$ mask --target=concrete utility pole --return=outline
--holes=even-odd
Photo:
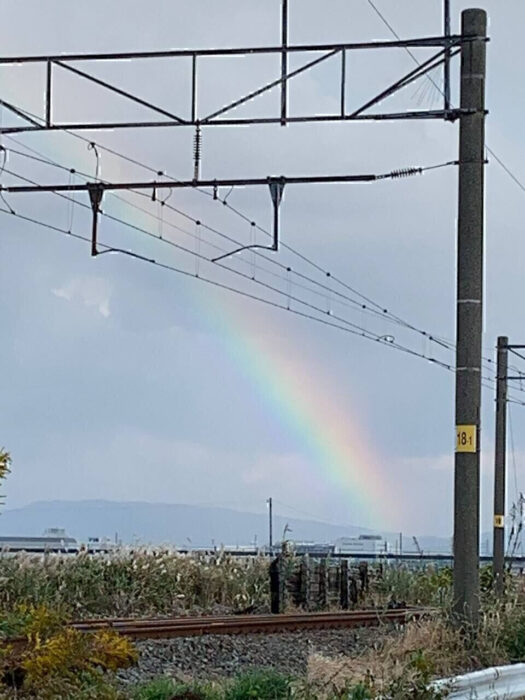
[[[506,440],[507,400],[508,350],[508,337],[500,336],[497,343],[497,385],[496,408],[495,457],[494,496],[493,553],[493,572],[497,594],[502,594],[504,586],[504,563],[505,531],[504,527],[506,484]]]
[[[460,116],[458,242],[457,265],[457,340],[456,363],[456,437],[454,503],[454,611],[459,622],[477,626],[479,613],[479,503],[481,370],[484,231],[484,147],[486,48],[486,12],[479,9],[467,9],[462,12],[462,36],[479,38],[463,44],[461,55],[461,110],[472,110]]]

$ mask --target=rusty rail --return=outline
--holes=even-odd
[[[212,635],[223,635],[257,633],[272,633],[318,629],[351,628],[395,623],[403,624],[412,619],[417,619],[431,611],[427,609],[403,609],[386,611],[370,610],[343,612],[329,612],[288,614],[166,618],[162,619],[101,619],[72,623],[72,627],[84,632],[89,632],[108,628],[134,639],[146,639]]]

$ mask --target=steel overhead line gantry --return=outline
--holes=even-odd
[[[26,123],[2,126],[0,135],[21,132],[75,131],[154,127],[191,127],[195,128],[194,176],[191,186],[203,186],[199,174],[201,129],[206,127],[301,123],[436,119],[460,122],[458,245],[457,269],[456,428],[454,532],[454,610],[458,621],[476,626],[479,614],[479,447],[482,361],[484,226],[484,148],[485,98],[486,12],[476,9],[463,10],[460,36],[450,33],[450,0],[443,0],[444,31],[442,36],[379,42],[290,45],[288,39],[288,0],[281,0],[281,42],[279,46],[141,52],[0,57],[0,65],[41,64],[45,67],[44,116],[31,114],[19,105],[0,98],[0,105]],[[188,59],[191,67],[191,89],[187,117],[144,99],[85,70],[85,63],[145,59]],[[203,61],[226,56],[280,55],[281,68],[279,77],[251,92],[205,115],[199,108],[199,67]],[[56,108],[55,73],[61,69],[112,92],[159,115],[162,119],[113,122],[105,121],[66,123],[57,121],[54,114]],[[395,48],[432,51],[431,56],[363,103],[349,108],[347,104],[347,57],[352,52]],[[294,77],[339,56],[340,107],[328,114],[290,114],[288,88]],[[391,112],[372,111],[383,101],[437,68],[443,68],[443,104],[441,109],[425,109]],[[275,88],[280,89],[281,97],[278,114],[267,116],[235,116],[230,112]],[[268,184],[274,208],[274,242],[270,250],[277,250],[278,212],[285,182],[292,182],[293,178],[276,177],[250,181],[222,180],[233,184]],[[96,227],[105,185],[97,176],[81,188],[88,191],[93,215],[92,254],[97,255]],[[455,55],[461,55],[460,108],[452,108],[449,64]],[[295,182],[356,182],[356,176],[328,176],[296,178]],[[300,54],[318,54],[291,72],[288,67],[289,56]],[[37,187],[41,192],[72,188],[64,185]],[[112,188],[131,189],[132,183],[116,183]],[[4,187],[2,191],[21,192],[22,188]],[[142,187],[151,188],[154,183],[142,183]],[[189,186],[186,182],[172,187]],[[220,183],[212,180],[210,186]]]
[[[0,135],[24,132],[75,131],[159,127],[194,127],[194,178],[192,182],[163,182],[163,187],[212,186],[215,194],[219,185],[240,186],[269,184],[273,209],[273,242],[271,246],[243,246],[230,254],[255,247],[278,251],[279,210],[285,183],[350,182],[379,179],[375,176],[329,176],[290,178],[281,177],[203,181],[199,179],[201,154],[202,128],[210,126],[230,126],[272,124],[331,122],[338,121],[440,119],[452,121],[473,111],[464,107],[452,108],[450,101],[450,62],[454,56],[460,54],[464,46],[480,39],[480,37],[450,34],[450,0],[444,0],[444,32],[442,36],[390,41],[290,45],[288,40],[289,0],[281,0],[281,46],[199,49],[21,56],[0,57],[0,65],[40,64],[45,65],[44,116],[33,115],[20,106],[0,98],[0,105],[26,124],[0,126]],[[85,63],[162,59],[191,59],[191,97],[188,116],[184,117],[85,71]],[[281,73],[279,77],[228,104],[202,116],[198,109],[198,60],[253,55],[281,55]],[[61,123],[53,119],[55,71],[62,69],[163,117],[163,119],[113,122],[108,121]],[[439,49],[411,70],[363,103],[347,109],[347,56],[348,52],[388,49]],[[340,104],[337,113],[292,115],[289,110],[288,85],[293,78],[336,56],[340,56]],[[442,65],[445,90],[443,109],[394,112],[370,112],[372,108]],[[230,116],[233,110],[274,89],[281,88],[280,113],[275,116]],[[95,182],[78,188],[88,190],[93,213],[93,237],[92,254],[96,255],[97,217],[104,191],[111,188],[99,182],[97,176]],[[288,71],[288,57],[293,54],[315,54],[314,58],[292,71]],[[133,183],[112,184],[111,189],[133,189]],[[37,190],[59,192],[65,187],[58,185],[51,187],[41,187]],[[0,188],[12,192],[33,191],[30,189]],[[135,189],[144,188],[145,183],[135,183]],[[408,171],[399,171],[398,175],[415,174]]]
[[[200,180],[201,141],[203,127],[273,124],[332,122],[339,121],[441,119],[451,121],[475,111],[467,107],[453,108],[450,101],[450,61],[472,42],[487,38],[464,34],[452,35],[450,29],[450,0],[443,0],[444,34],[439,36],[389,41],[290,45],[288,40],[289,0],[281,0],[281,45],[273,46],[96,53],[80,53],[0,57],[0,65],[42,64],[45,68],[44,117],[29,113],[20,106],[0,98],[0,105],[26,124],[0,126],[0,135],[24,132],[67,131],[194,126],[194,180],[163,182],[162,187],[214,187],[214,197],[219,186],[269,185],[273,209],[273,242],[271,246],[243,246],[229,254],[252,248],[265,248],[278,251],[279,210],[286,183],[325,183],[366,181],[380,179],[376,176],[349,175],[325,176],[206,180]],[[184,117],[85,71],[85,64],[145,60],[153,59],[191,59],[191,96],[188,114]],[[198,103],[199,90],[198,71],[199,61],[229,57],[277,55],[281,58],[280,76],[257,89],[205,115],[199,114]],[[155,120],[106,121],[62,123],[53,118],[55,70],[64,70],[163,117]],[[407,73],[359,106],[347,109],[347,53],[395,48],[439,50]],[[336,56],[340,56],[340,110],[331,114],[290,115],[287,87],[293,78]],[[370,112],[372,108],[438,67],[443,67],[444,96],[442,109],[393,112]],[[94,182],[76,188],[88,191],[93,212],[93,237],[92,254],[96,255],[97,216],[105,189],[155,189],[156,183],[116,183],[112,185],[101,183],[97,175]],[[274,116],[230,116],[233,110],[274,89],[279,87],[281,94],[279,115]],[[7,192],[52,191],[71,190],[70,186],[58,185],[35,188],[13,187],[0,189]],[[292,71],[288,70],[288,58],[292,55],[314,54],[314,58]],[[415,173],[418,169],[409,169],[389,176],[401,176]]]
[[[393,112],[369,112],[371,108],[436,68],[444,66],[445,95],[450,95],[450,59],[461,51],[463,45],[478,38],[451,35],[404,40],[358,43],[314,44],[288,45],[287,41],[280,46],[117,53],[46,55],[0,57],[0,65],[43,64],[46,70],[44,94],[44,116],[34,118],[20,106],[1,98],[0,105],[26,122],[26,125],[4,126],[0,128],[0,134],[34,131],[95,130],[130,128],[235,126],[242,125],[304,123],[373,120],[442,119],[455,121],[465,110],[451,107],[449,97],[444,98],[443,109]],[[106,81],[74,65],[76,63],[133,61],[160,58],[191,58],[191,93],[187,116],[183,116]],[[198,60],[240,56],[269,55],[280,54],[282,58],[282,69],[280,77],[243,96],[207,114],[198,114]],[[79,122],[60,123],[53,118],[53,105],[56,91],[54,77],[56,69],[62,69],[112,92],[161,116],[165,119],[146,120]],[[347,109],[347,54],[353,51],[394,48],[439,48],[438,52],[362,104],[351,109]],[[318,114],[290,115],[287,93],[288,84],[291,79],[336,56],[340,57],[339,77],[340,85],[340,99],[339,110],[330,114]],[[273,116],[224,116],[240,106],[277,87],[281,88],[280,114]],[[322,53],[293,71],[288,72],[288,58],[290,54],[306,54]]]

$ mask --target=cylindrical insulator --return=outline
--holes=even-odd
[[[200,126],[197,126],[194,136],[193,148],[194,164],[194,179],[197,180],[199,179],[199,175],[201,155],[201,149],[202,137],[200,129]]]

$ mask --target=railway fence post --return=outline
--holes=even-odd
[[[327,558],[320,559],[318,570],[319,580],[319,597],[318,601],[320,609],[324,609],[327,607],[328,597],[328,573]]]
[[[307,554],[303,556],[300,567],[300,598],[302,607],[307,610],[310,610],[311,589],[312,567],[310,558]]]
[[[340,572],[340,607],[344,610],[349,610],[349,568],[347,559],[340,560],[339,574]]]
[[[270,580],[271,608],[271,614],[280,614],[284,612],[285,602],[285,583],[282,556],[278,555],[271,563],[269,568]]]
[[[350,577],[349,592],[350,601],[353,606],[357,605],[359,597],[358,587],[356,578],[354,574]]]
[[[360,584],[360,593],[362,597],[368,592],[369,588],[369,577],[368,564],[365,560],[359,563],[358,569]]]

